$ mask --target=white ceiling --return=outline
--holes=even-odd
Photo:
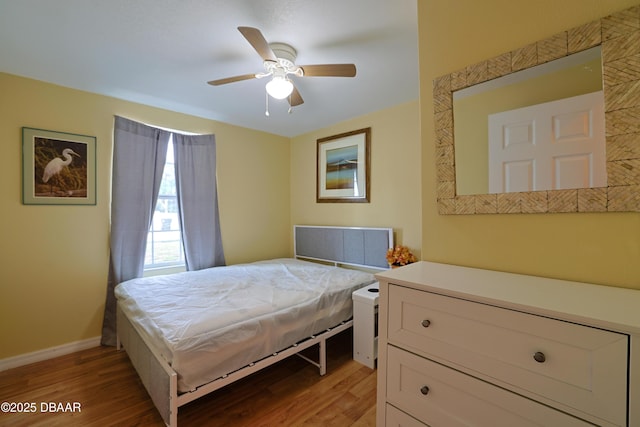
[[[290,137],[328,126],[337,122],[419,98],[416,0],[0,0],[0,71],[158,107]],[[270,117],[265,116],[265,80],[254,79],[216,87],[206,84],[208,80],[263,71],[261,58],[237,29],[238,25],[260,28],[267,41],[288,43],[298,51],[297,64],[354,63],[357,68],[356,78],[309,77],[293,78],[305,102],[289,115],[287,101],[269,100]]]

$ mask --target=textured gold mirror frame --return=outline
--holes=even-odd
[[[640,6],[636,6],[570,30],[435,79],[433,84],[436,143],[436,165],[438,210],[440,214],[544,213],[577,212],[620,212],[631,211],[640,212]],[[560,58],[601,44],[603,71],[603,86],[605,101],[605,122],[607,165],[607,187],[494,194],[456,195],[456,181],[453,122],[453,92],[483,82]]]

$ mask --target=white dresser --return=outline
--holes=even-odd
[[[640,426],[640,291],[418,261],[405,267],[377,274],[380,288],[379,305],[379,325],[377,425],[393,427],[506,426]]]

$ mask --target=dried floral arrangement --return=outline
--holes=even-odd
[[[408,247],[401,245],[397,245],[394,247],[388,249],[386,256],[387,262],[392,266],[403,266],[417,261],[417,259]]]

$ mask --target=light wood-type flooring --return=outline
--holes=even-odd
[[[200,426],[312,426],[375,426],[376,372],[352,360],[351,330],[333,336],[327,343],[328,374],[320,376],[317,368],[295,355],[261,371],[180,408],[178,414],[178,427]],[[160,426],[164,425],[128,359],[125,351],[117,351],[111,347],[99,347],[6,371],[0,373],[0,403],[11,402],[14,409],[35,409],[34,413],[7,413],[5,403],[0,414],[0,426]],[[68,408],[71,412],[51,412]],[[317,350],[312,347],[313,355],[315,359]]]

